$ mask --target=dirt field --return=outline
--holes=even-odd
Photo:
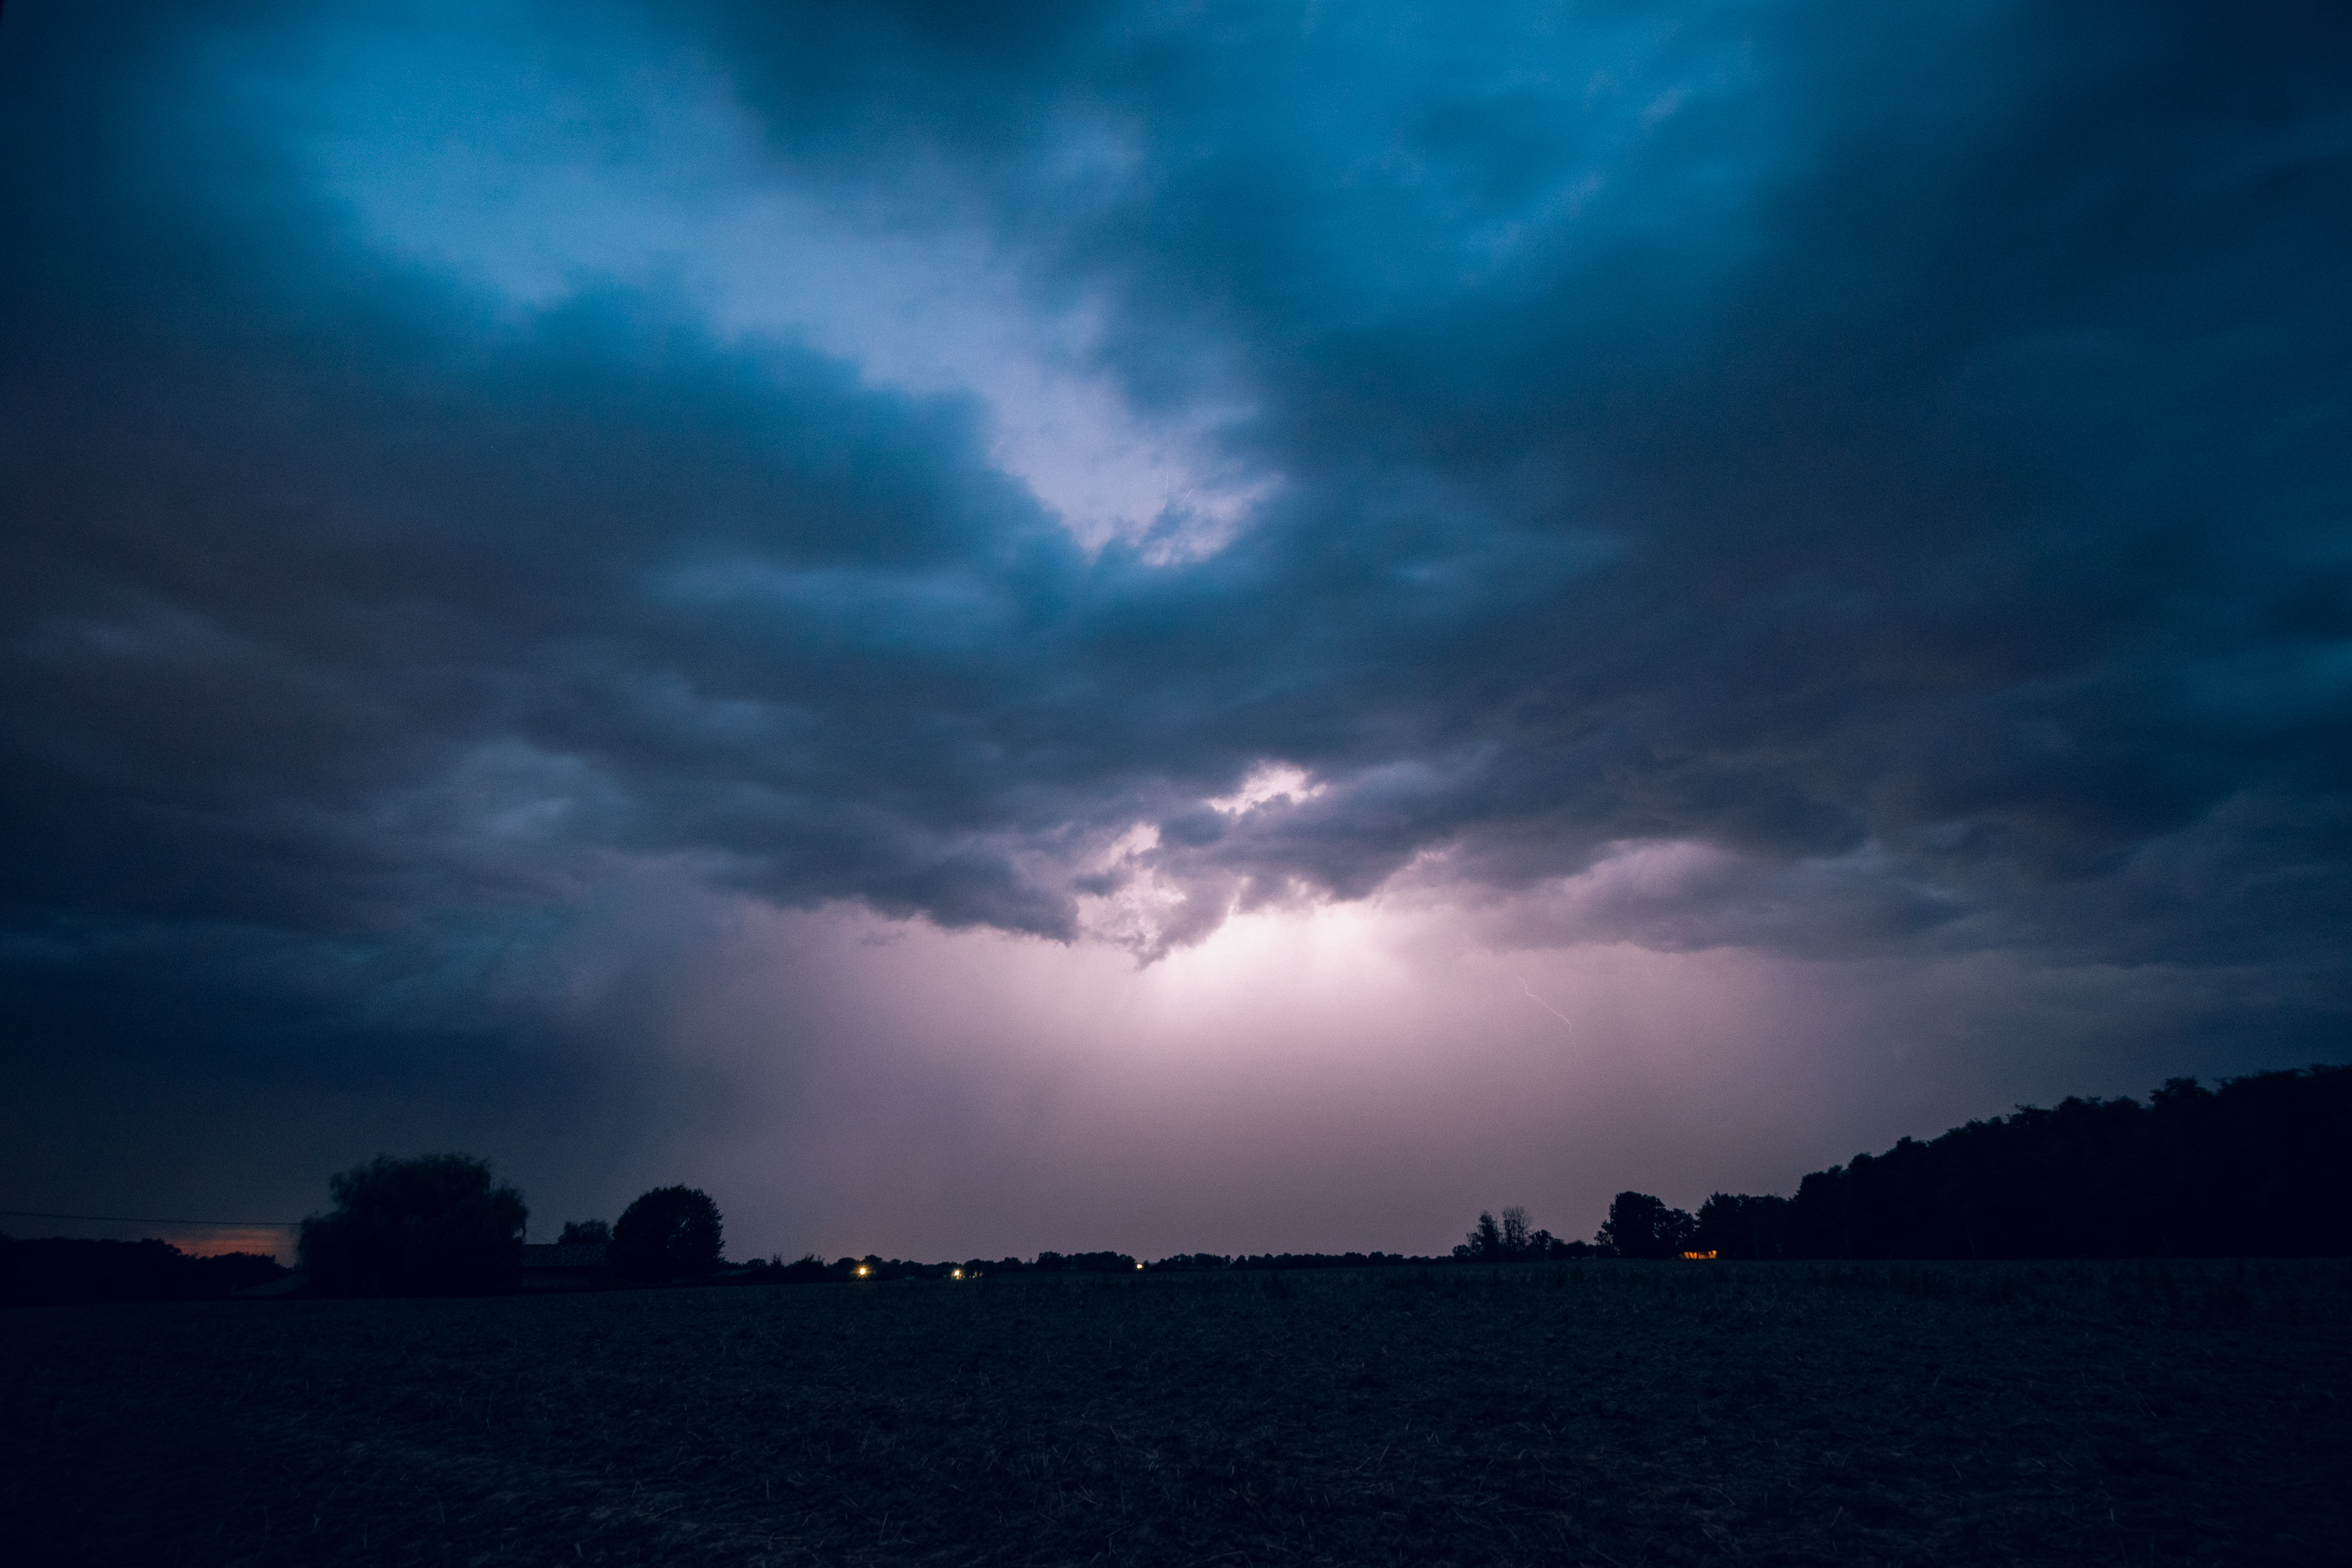
[[[240,1303],[16,1310],[0,1316],[6,1382],[0,1398],[0,1559],[22,1563],[2346,1563],[2352,1539],[2352,1264],[1833,1267],[1591,1263],[1429,1272],[1075,1279],[663,1291],[464,1301]]]

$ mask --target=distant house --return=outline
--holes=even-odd
[[[606,1243],[524,1245],[517,1273],[517,1289],[527,1291],[563,1290],[593,1289],[610,1282]]]

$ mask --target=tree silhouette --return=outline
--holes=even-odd
[[[613,1227],[607,1259],[615,1273],[625,1279],[648,1282],[707,1276],[718,1268],[722,1251],[722,1222],[715,1203],[706,1194],[681,1184],[650,1190],[631,1204]]]
[[[1715,1251],[1724,1258],[1759,1258],[1785,1257],[1788,1201],[1782,1197],[1738,1195],[1716,1193],[1698,1210],[1692,1247],[1700,1251]]]
[[[1537,1260],[1571,1254],[1560,1249],[1549,1231],[1532,1228],[1529,1212],[1523,1205],[1504,1207],[1499,1222],[1492,1213],[1481,1210],[1475,1226],[1452,1251],[1457,1260],[1479,1262]]]
[[[1504,1258],[1504,1235],[1494,1215],[1489,1212],[1482,1210],[1473,1229],[1466,1234],[1465,1241],[1454,1248],[1454,1256],[1460,1260],[1477,1262],[1498,1262]]]
[[[194,1258],[156,1238],[133,1242],[59,1237],[18,1241],[0,1234],[0,1306],[79,1304],[103,1301],[172,1300],[226,1298],[237,1289],[282,1278],[287,1272],[271,1258],[244,1252]]]
[[[2053,1108],[2020,1107],[2010,1116],[1966,1123],[1927,1142],[1903,1138],[1890,1149],[1803,1176],[1792,1199],[1715,1194],[1701,1212],[1702,1244],[1752,1257],[1915,1258],[2342,1256],[2352,1254],[2352,1207],[2339,1197],[2352,1186],[2352,1067],[2325,1065],[2228,1079],[2211,1090],[2185,1077],[2168,1079],[2147,1101],[2070,1098]]]
[[[1688,1247],[1696,1232],[1696,1223],[1687,1212],[1670,1208],[1655,1196],[1629,1191],[1620,1193],[1612,1202],[1609,1216],[1596,1237],[1596,1242],[1613,1248],[1620,1257],[1633,1258],[1669,1258]]]
[[[333,1209],[302,1221],[299,1255],[316,1289],[328,1294],[367,1296],[487,1293],[508,1287],[519,1261],[528,1212],[520,1191],[495,1184],[488,1163],[472,1156],[449,1152],[399,1160],[386,1154],[329,1179]]]
[[[609,1244],[612,1238],[612,1227],[600,1218],[576,1222],[566,1222],[558,1239],[558,1245]]]

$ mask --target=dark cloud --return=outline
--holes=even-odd
[[[607,26],[703,62],[736,94],[770,175],[902,234],[976,226],[1021,275],[1028,306],[1097,323],[1077,363],[1146,420],[1202,416],[1194,458],[1263,496],[1229,542],[1169,559],[1192,512],[1090,551],[994,458],[984,398],[898,390],[842,354],[717,323],[689,284],[608,276],[532,304],[379,242],[300,154],[306,112],[238,76],[334,26],[424,30],[430,15],[18,5],[0,34],[5,200],[23,236],[0,259],[3,921],[16,1048],[43,1058],[66,1038],[342,1041],[361,1055],[546,1039],[568,1026],[538,982],[607,889],[651,868],[709,888],[1166,952],[1247,909],[1438,884],[1498,911],[1491,940],[1853,954],[2011,950],[2032,963],[2216,965],[2255,1007],[2340,1018],[2351,726],[2352,46],[2323,6],[1532,7],[1491,15],[1118,7],[720,6],[607,11],[576,40],[526,5],[504,24],[548,34],[553,95]],[[1216,806],[1268,765],[1305,771],[1293,793]]]

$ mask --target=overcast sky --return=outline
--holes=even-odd
[[[1805,1171],[2012,1105],[2352,1056],[2352,21],[2340,5],[1700,3],[1407,5],[15,1],[0,26],[0,1205],[64,1213],[272,1220],[322,1207],[327,1173],[382,1152],[472,1151],[526,1189],[536,1238],[674,1180],[711,1191],[737,1254],[1445,1248],[1483,1208],[1520,1202],[1561,1235],[1589,1235],[1613,1192],[1789,1191]]]

